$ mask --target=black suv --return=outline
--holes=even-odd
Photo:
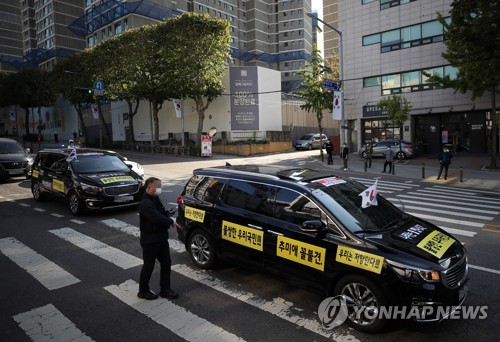
[[[250,165],[196,169],[178,199],[179,214],[177,220],[181,227],[177,232],[195,265],[204,269],[213,267],[217,259],[221,258],[263,270],[293,284],[330,296],[338,295],[345,299],[348,313],[347,322],[360,331],[371,332],[381,330],[387,319],[372,316],[383,306],[402,306],[420,311],[425,306],[458,306],[464,301],[467,293],[468,273],[466,250],[460,242],[435,225],[405,213],[382,197],[378,196],[378,204],[363,208],[360,194],[368,189],[359,183],[333,175],[330,171],[300,168],[294,169],[276,166]],[[425,316],[415,317],[420,321],[434,321],[437,317]],[[368,314],[355,315],[360,312]]]
[[[143,179],[129,168],[114,152],[95,149],[78,148],[80,149],[49,149],[40,151],[34,161],[32,173],[32,193],[35,200],[40,201],[47,197],[58,198],[68,202],[71,212],[75,215],[80,215],[86,210],[96,210],[137,205],[140,200]]]
[[[11,177],[24,176],[29,179],[31,175],[31,169],[33,162],[33,157],[29,155],[29,150],[25,150],[17,141],[6,138],[0,138],[0,181],[3,181]]]

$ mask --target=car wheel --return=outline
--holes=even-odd
[[[367,155],[366,151],[363,151],[362,154],[361,154],[364,159],[366,159]]]
[[[205,231],[201,229],[197,229],[190,234],[188,245],[188,252],[192,260],[196,266],[202,269],[210,269],[215,265],[216,259],[215,246],[212,237]]]
[[[79,196],[74,192],[71,192],[68,199],[69,203],[69,207],[72,214],[76,216],[80,216],[83,212],[84,210],[83,203]]]
[[[38,183],[36,182],[32,182],[31,190],[32,190],[33,197],[36,201],[40,202],[43,201],[44,197],[42,193],[42,191]]]
[[[307,148],[309,149],[307,150],[312,150],[313,147],[312,144],[309,144]]]
[[[397,159],[402,160],[404,160],[406,157],[405,153],[401,151],[398,151],[396,155]]]
[[[381,307],[388,304],[386,297],[377,285],[370,280],[362,276],[356,275],[350,275],[341,279],[336,285],[335,290],[335,295],[342,295],[346,302],[347,306],[347,323],[356,330],[369,333],[374,333],[380,331],[387,324],[387,320],[384,318],[377,317]]]

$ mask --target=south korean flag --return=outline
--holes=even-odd
[[[67,162],[71,162],[73,159],[77,159],[77,155],[76,148],[73,148],[70,153],[66,159]]]
[[[378,194],[377,188],[377,184],[378,180],[377,179],[373,185],[369,187],[358,195],[362,197],[362,208],[366,208],[372,206],[376,206],[378,205],[377,198],[377,192]]]

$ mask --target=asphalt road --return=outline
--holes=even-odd
[[[492,341],[500,336],[500,293],[496,290],[500,275],[500,197],[494,191],[420,182],[414,179],[384,176],[379,181],[379,193],[412,214],[423,217],[451,231],[468,248],[470,288],[465,305],[475,307],[487,306],[487,319],[448,320],[438,324],[417,324],[410,322],[398,322],[379,334],[368,335],[353,330],[344,325],[328,331],[322,329],[316,314],[322,296],[289,285],[263,274],[229,264],[223,264],[215,270],[207,272],[195,269],[183,247],[178,241],[175,232],[171,233],[172,286],[181,296],[172,302],[164,299],[142,303],[136,296],[141,260],[141,251],[137,236],[138,216],[134,209],[97,213],[74,218],[65,204],[54,202],[37,203],[32,198],[28,181],[18,179],[0,185],[0,259],[2,304],[0,311],[0,341],[41,341],[44,336],[52,336],[62,341],[70,340],[117,341],[157,340],[178,341],[186,340],[309,341],[335,340],[340,341],[420,341],[432,339],[438,341]],[[194,168],[226,163],[276,163],[293,166],[302,165],[322,166],[306,151],[293,154],[250,158],[212,159],[177,158],[146,154],[124,153],[130,159],[142,163],[148,176],[157,176],[163,180],[162,200],[167,207],[175,206],[177,197]],[[367,185],[373,184],[373,177],[365,174],[335,169],[341,176],[354,178]],[[159,268],[157,264],[151,283],[153,289],[158,290]]]

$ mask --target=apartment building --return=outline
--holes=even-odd
[[[18,0],[4,0],[0,5],[0,72],[15,72],[16,69],[13,63],[17,61],[19,62],[23,54],[22,33],[21,26],[22,24],[21,11]]]
[[[453,76],[457,72],[441,55],[446,50],[442,25],[438,22],[436,13],[440,13],[445,17],[449,16],[451,0],[364,0],[358,1],[338,0],[337,7],[329,1],[324,1],[325,20],[338,28],[343,35],[344,95],[344,112],[347,127],[346,136],[352,150],[356,152],[364,143],[399,138],[413,142],[423,153],[436,154],[446,144],[456,153],[488,153],[492,122],[490,94],[486,93],[482,98],[472,101],[470,94],[455,93],[453,89],[444,89],[435,84],[429,84],[423,70],[432,74]],[[408,121],[404,123],[402,137],[399,130],[376,105],[383,97],[395,94],[407,99],[412,106]],[[325,52],[336,47],[336,42],[325,31]]]

